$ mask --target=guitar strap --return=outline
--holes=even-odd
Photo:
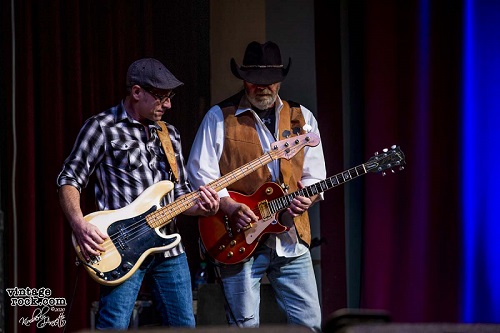
[[[290,119],[290,107],[287,101],[283,100],[283,106],[280,112],[278,128],[279,140],[286,139],[291,134],[290,127],[291,126]],[[292,161],[288,159],[280,159],[280,169],[282,177],[282,183],[281,185],[286,192],[290,185],[284,182],[287,181],[291,178],[292,170]]]
[[[166,124],[162,120],[155,123],[161,127],[161,130],[157,131],[159,137],[166,156],[171,169],[175,179],[175,183],[179,181],[179,176],[178,167],[176,161],[175,155],[170,137],[168,131]]]

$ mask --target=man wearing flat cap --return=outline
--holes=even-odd
[[[91,277],[102,283],[96,329],[127,329],[142,282],[148,281],[155,305],[161,314],[163,326],[195,327],[192,304],[191,278],[186,256],[179,235],[176,241],[161,243],[170,238],[161,236],[176,234],[175,216],[164,228],[151,229],[146,220],[146,212],[150,213],[152,200],[157,200],[157,208],[193,191],[188,179],[181,148],[180,134],[175,127],[161,120],[163,115],[171,106],[174,90],[183,84],[158,59],[144,58],[133,62],[129,67],[126,79],[126,97],[117,105],[91,117],[83,124],[69,157],[65,160],[57,181],[59,196],[62,209],[72,228],[75,246],[80,252],[80,259],[86,267],[109,257],[115,250],[122,250],[123,261],[115,270],[113,265],[102,264],[97,270],[109,267],[111,273],[99,271]],[[80,193],[87,185],[91,175],[96,172],[95,195],[98,208],[96,217],[119,216],[118,221],[109,221],[104,218],[86,221],[80,206]],[[218,210],[219,199],[217,194],[212,188],[201,186],[199,190],[199,199],[183,214],[192,215],[213,215]],[[129,262],[135,252],[145,256],[143,261]],[[152,187],[165,180],[170,180],[170,187]],[[142,247],[151,243],[155,247],[147,248]],[[116,279],[118,284],[105,282]]]
[[[210,108],[199,127],[189,158],[188,171],[190,179],[194,185],[206,184],[269,152],[273,142],[311,131],[319,135],[318,124],[311,111],[298,103],[282,100],[278,94],[281,83],[286,77],[291,67],[291,59],[283,66],[279,45],[270,41],[263,43],[253,41],[247,46],[241,67],[231,58],[230,66],[232,73],[243,82],[243,90]],[[217,265],[216,270],[220,276],[227,301],[226,313],[229,324],[241,327],[259,327],[260,282],[266,273],[275,292],[277,303],[286,315],[289,324],[300,325],[319,330],[321,325],[321,313],[315,277],[309,249],[311,242],[311,232],[307,210],[313,203],[322,199],[321,194],[308,197],[295,196],[289,206],[278,214],[279,222],[289,229],[281,233],[266,233],[254,251],[244,262]],[[315,147],[305,147],[289,160],[275,160],[230,185],[218,193],[221,198],[220,209],[229,220],[228,232],[242,232],[263,223],[256,202],[252,208],[247,204],[251,201],[238,202],[237,198],[262,192],[265,198],[265,183],[274,182],[290,193],[325,179],[326,173],[321,143]],[[234,251],[245,252],[245,246],[237,247]]]

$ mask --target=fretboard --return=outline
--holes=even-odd
[[[319,194],[367,173],[367,170],[364,163],[360,165],[316,183],[294,192],[273,200],[269,202],[269,209],[273,214],[288,207],[293,199],[298,196],[309,197]]]
[[[153,212],[147,216],[147,222],[152,228],[161,227],[169,223],[174,218],[196,204],[200,196],[199,191],[195,191],[178,198],[178,199],[173,202]],[[225,188],[261,167],[269,163],[275,158],[272,151],[228,173],[214,181],[206,185],[212,188],[217,192]]]

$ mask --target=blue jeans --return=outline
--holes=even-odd
[[[150,284],[153,300],[162,317],[162,324],[166,326],[179,327],[195,327],[195,321],[193,312],[191,279],[186,254],[183,253],[175,257],[165,258],[162,252],[147,257],[135,273],[121,284],[113,287],[101,286],[101,296],[99,304],[99,311],[96,324],[96,329],[128,329],[134,305],[143,281],[145,277]]]
[[[276,294],[276,299],[279,306],[286,315],[288,324],[306,326],[320,332],[321,324],[321,312],[318,295],[317,286],[310,253],[308,252],[298,257],[292,258],[278,257],[275,250],[263,245],[259,245],[250,260],[241,264],[223,266],[219,268],[225,295],[228,302],[228,308],[226,312],[228,323],[233,326],[244,327],[259,327],[260,282],[265,272]]]

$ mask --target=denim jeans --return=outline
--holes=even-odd
[[[101,295],[96,325],[96,329],[127,329],[129,324],[134,305],[143,281],[150,283],[150,287],[154,302],[162,317],[162,324],[166,326],[179,327],[195,327],[195,321],[193,312],[191,279],[186,254],[184,253],[174,257],[165,258],[162,252],[147,257],[134,274],[120,285],[111,287],[107,286],[101,286]]]
[[[316,280],[309,251],[299,257],[289,258],[276,256],[276,251],[262,244],[257,247],[250,260],[241,264],[223,266],[219,268],[225,295],[228,302],[228,308],[226,312],[228,323],[233,326],[246,327],[259,327],[260,282],[265,272],[276,294],[276,299],[279,306],[286,315],[288,324],[305,326],[320,332],[321,324],[321,315]]]

